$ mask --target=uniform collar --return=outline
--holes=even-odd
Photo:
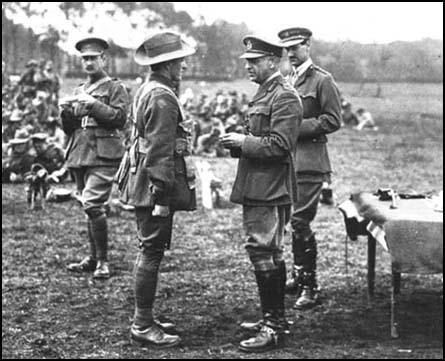
[[[282,77],[281,72],[277,71],[267,78],[260,86],[256,94],[253,99],[253,101],[255,101],[263,97],[266,93],[270,91],[276,86],[276,82],[280,82],[278,81],[283,78]]]
[[[160,73],[155,72],[151,74],[149,78],[149,81],[156,81],[170,88],[175,91],[176,90],[174,85],[172,81],[168,78]]]
[[[276,77],[281,75],[279,71],[277,71],[274,73],[265,80],[264,84],[266,84]]]
[[[93,84],[97,82],[106,77],[107,77],[107,74],[103,71],[100,72],[96,74],[95,73],[93,77],[90,78],[89,76],[87,83],[88,86]]]
[[[299,79],[313,64],[313,62],[311,58],[308,58],[305,62],[296,68],[295,71]]]

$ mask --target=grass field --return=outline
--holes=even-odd
[[[137,252],[133,214],[124,212],[110,219],[110,255],[113,277],[105,282],[93,281],[90,277],[67,274],[65,264],[86,254],[88,249],[84,215],[76,202],[48,204],[47,211],[28,213],[22,185],[2,187],[2,358],[354,358],[443,358],[443,276],[404,275],[400,311],[400,339],[391,340],[389,336],[390,256],[378,247],[377,260],[376,299],[372,309],[366,308],[366,239],[349,245],[349,277],[345,274],[344,255],[345,232],[342,217],[335,207],[322,206],[314,224],[319,242],[319,282],[322,289],[322,304],[312,311],[298,312],[291,308],[293,298],[286,296],[287,316],[294,322],[292,333],[283,349],[256,356],[242,354],[237,349],[238,342],[246,336],[237,327],[242,320],[256,320],[260,315],[256,285],[250,263],[243,247],[240,206],[228,206],[221,209],[176,214],[172,248],[163,260],[156,310],[176,323],[184,341],[180,348],[168,350],[138,348],[129,341],[128,333],[133,311],[132,266]],[[359,93],[359,84],[340,84],[341,91],[357,107],[364,107],[372,112],[380,128],[378,132],[357,132],[344,128],[328,138],[333,169],[333,187],[337,201],[343,201],[356,190],[374,191],[380,187],[393,187],[400,191],[437,192],[443,188],[443,85],[417,84],[383,84],[383,98],[375,98],[376,86],[368,83]],[[208,159],[217,176],[224,180],[223,195],[227,200],[236,169],[236,159]],[[204,92],[215,93],[218,88],[239,90],[251,94],[255,88],[252,84],[241,81],[236,83],[198,84],[187,82],[183,88],[192,87],[196,93]],[[291,266],[290,240],[286,240],[286,265]],[[74,82],[65,82],[65,94]]]

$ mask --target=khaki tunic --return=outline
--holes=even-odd
[[[117,167],[124,153],[123,141],[118,131],[124,127],[127,117],[128,95],[125,87],[118,79],[110,79],[100,85],[90,93],[97,101],[88,109],[78,104],[71,110],[64,110],[61,114],[64,132],[69,136],[66,153],[67,167],[70,168],[93,167],[101,167],[106,166]],[[92,84],[84,84],[75,89],[75,95],[80,94]]]
[[[131,151],[132,167],[128,173],[128,180],[121,191],[121,200],[138,208],[152,207],[156,204],[170,207],[174,197],[175,183],[175,175],[179,173],[187,174],[186,164],[184,156],[188,155],[189,143],[189,132],[185,126],[180,106],[177,99],[172,92],[174,88],[170,81],[157,73],[153,73],[148,83],[142,85],[135,97],[135,105],[133,115],[136,130],[135,135],[138,140],[135,152]],[[163,86],[171,89],[171,91],[166,90]]]
[[[329,73],[317,66],[311,65],[308,69],[297,81],[293,86],[298,92],[303,104],[304,114],[300,130],[297,146],[297,163],[298,181],[304,181],[309,175],[309,178],[318,177],[322,174],[330,174],[332,171],[327,149],[327,134],[337,131],[341,126],[341,110],[340,93],[332,77]],[[320,181],[325,180],[320,177]]]
[[[249,104],[249,108],[247,112],[247,128],[248,134],[239,153],[232,151],[232,155],[240,156],[237,173],[231,196],[231,201],[237,203],[250,206],[275,206],[292,204],[295,199],[296,179],[295,169],[297,142],[303,111],[302,104],[295,90],[279,74],[260,86],[257,93]]]

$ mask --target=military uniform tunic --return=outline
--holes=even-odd
[[[296,176],[294,167],[296,160],[296,145],[303,111],[300,100],[294,89],[290,87],[280,74],[260,86],[257,93],[249,104],[249,108],[247,112],[247,126],[248,134],[238,155],[240,157],[237,174],[231,196],[231,201],[245,205],[258,206],[271,206],[291,204],[295,199]]]
[[[120,81],[104,76],[93,84],[84,84],[75,89],[75,95],[85,91],[97,100],[89,107],[78,103],[70,110],[65,110],[61,113],[63,128],[69,138],[66,151],[66,166],[73,170],[78,191],[82,195],[84,211],[93,219],[105,215],[104,204],[108,201],[113,183],[113,179],[124,152],[124,146],[118,130],[124,127],[127,117],[128,96],[125,87]]]
[[[308,178],[322,181],[326,179],[332,171],[327,149],[327,134],[337,131],[341,126],[341,107],[339,91],[331,75],[327,72],[319,67],[312,64],[300,78],[293,85],[302,99],[304,113],[297,145],[297,171],[299,175],[299,181],[303,181]]]
[[[124,85],[119,81],[115,79],[110,79],[100,85],[89,94],[98,100],[88,109],[81,105],[77,104],[72,112],[63,111],[61,115],[64,129],[69,137],[66,154],[67,164],[68,168],[93,167],[106,166],[117,167],[123,155],[124,151],[122,140],[118,131],[123,128],[126,122],[127,116],[128,95]],[[75,89],[74,94],[76,95],[89,88],[92,84],[86,84],[82,85]]]

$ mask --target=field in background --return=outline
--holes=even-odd
[[[177,213],[172,251],[168,252],[161,267],[161,280],[156,304],[158,311],[176,322],[184,340],[182,348],[167,350],[140,349],[129,342],[128,331],[133,310],[132,265],[137,251],[133,215],[125,212],[110,219],[112,279],[105,282],[96,282],[85,276],[74,276],[64,271],[65,264],[86,254],[87,246],[84,215],[76,203],[49,204],[46,212],[28,213],[22,186],[4,186],[2,190],[2,357],[7,358],[103,358],[251,358],[237,351],[237,344],[245,335],[238,328],[238,323],[244,319],[256,320],[260,315],[257,292],[252,270],[243,246],[241,223],[241,208],[227,203],[236,168],[236,159],[208,159],[216,175],[223,180],[224,208],[211,211],[201,209],[192,213]],[[299,312],[292,310],[292,297],[286,298],[287,312],[294,325],[285,348],[256,357],[273,358],[443,358],[443,275],[428,276],[404,275],[400,312],[401,339],[389,340],[389,311],[390,257],[378,247],[375,303],[372,309],[366,309],[366,242],[364,238],[349,246],[349,276],[345,275],[344,254],[345,232],[341,215],[335,207],[322,206],[314,224],[319,242],[319,275],[323,303],[313,311]],[[363,107],[371,111],[379,127],[379,132],[360,132],[343,129],[329,137],[330,154],[334,169],[333,187],[337,201],[346,200],[350,193],[359,190],[374,191],[380,187],[393,187],[401,191],[437,192],[443,188],[443,86],[435,84],[383,84],[383,98],[375,98],[376,85],[339,84],[342,93],[356,108]],[[190,87],[198,94],[202,92],[213,94],[220,88],[252,94],[256,86],[246,81],[233,83],[185,83],[183,89]],[[290,241],[286,241],[286,261],[290,267]],[[77,82],[66,81],[64,93]]]

